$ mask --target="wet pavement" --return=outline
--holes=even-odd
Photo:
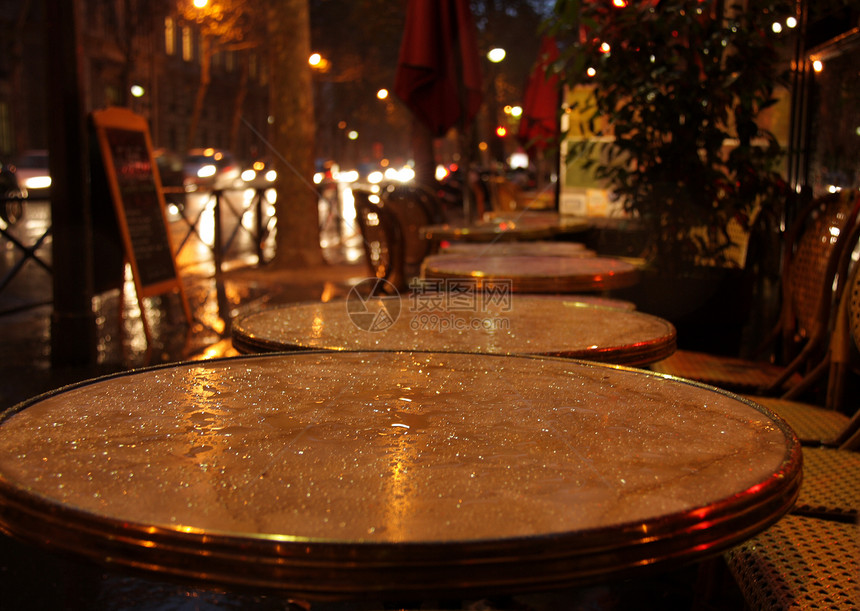
[[[352,285],[367,277],[358,230],[347,223],[336,224],[322,214],[321,246],[326,264],[315,268],[277,270],[266,264],[258,265],[253,242],[244,234],[231,245],[221,273],[216,275],[213,254],[206,242],[205,224],[198,223],[198,233],[188,231],[180,221],[170,223],[175,243],[187,238],[177,258],[179,274],[192,316],[192,323],[187,325],[178,293],[141,299],[153,340],[147,343],[138,300],[128,273],[122,290],[116,289],[94,296],[93,303],[97,329],[97,362],[87,368],[57,368],[51,366],[52,277],[49,271],[32,259],[23,263],[22,249],[0,234],[0,278],[5,278],[0,298],[0,410],[60,386],[114,372],[158,364],[226,355],[229,348],[229,321],[241,313],[273,304],[332,299],[345,296]],[[14,227],[3,227],[19,242],[29,247],[39,239],[49,225],[47,206],[30,204],[23,221]],[[47,266],[51,264],[49,236],[35,253]],[[271,256],[273,237],[269,237],[264,255]],[[16,266],[21,268],[9,277]]]

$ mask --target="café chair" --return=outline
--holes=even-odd
[[[406,284],[419,274],[421,264],[434,248],[434,244],[427,239],[422,229],[427,226],[439,223],[444,218],[441,205],[429,191],[419,186],[389,185],[381,190],[381,205],[392,212],[399,227],[399,232],[402,237],[403,251],[403,272]]]
[[[487,180],[490,194],[490,201],[492,209],[497,212],[508,212],[522,209],[522,195],[518,186],[501,176],[492,176]]]
[[[860,453],[849,449],[804,447],[803,452],[803,478],[798,499],[791,512],[799,515],[843,521],[855,521],[860,513]]]
[[[836,302],[832,288],[841,256],[847,242],[846,236],[856,223],[860,200],[855,192],[844,192],[816,199],[806,206],[786,236],[783,258],[782,302],[779,320],[756,354],[779,354],[779,364],[766,360],[755,360],[680,349],[665,360],[652,364],[651,369],[657,372],[694,380],[736,392],[767,396],[780,396],[788,392],[804,378],[802,374],[818,364],[822,354],[826,350]],[[776,348],[781,343],[782,351]]]
[[[837,447],[846,443],[852,434],[857,434],[860,410],[854,410],[853,418],[848,415],[844,406],[847,377],[852,368],[857,368],[860,357],[860,265],[856,265],[853,260],[854,252],[860,245],[860,224],[856,224],[848,236],[845,248],[837,269],[837,287],[834,292],[838,304],[826,354],[820,363],[815,367],[783,397],[748,397],[781,416],[796,433],[802,444]],[[826,394],[822,406],[794,400],[822,380],[826,371]]]
[[[381,290],[392,292],[388,287],[394,287],[395,291],[406,290],[407,282],[404,265],[404,241],[398,220],[394,213],[375,196],[365,190],[353,190],[357,221],[362,235],[365,258],[370,275],[387,282],[378,285]]]
[[[840,411],[807,403],[799,402],[776,397],[763,397],[746,394],[747,398],[762,405],[782,418],[795,432],[802,445],[813,446],[824,444],[829,445],[836,444],[839,436],[843,434],[850,420],[848,416]]]
[[[860,604],[860,530],[857,525],[860,514],[860,409],[851,418],[837,411],[785,400],[758,398],[759,402],[783,417],[797,432],[801,442],[821,444],[815,447],[803,446],[803,478],[797,501],[788,515],[767,530],[725,553],[724,558],[750,609],[793,609],[798,608],[857,609]],[[852,259],[847,249],[837,274],[848,282],[841,282],[841,295],[829,351],[828,406],[841,406],[846,370],[851,366],[848,350],[860,348],[860,264],[847,271]],[[850,234],[848,248],[854,250],[860,230],[856,227]]]
[[[860,512],[860,453],[846,445],[842,449],[803,447],[803,478],[798,498],[791,512],[774,525],[742,544],[724,553],[724,558],[743,594],[749,609],[857,609],[860,604],[860,528],[857,523]]]
[[[857,524],[832,521],[795,515],[787,515],[771,527],[723,554],[728,568],[742,592],[748,609],[753,610],[778,610],[799,609],[856,610],[860,604],[860,542]]]
[[[428,187],[418,184],[391,183],[382,188],[381,195],[383,201],[388,202],[396,200],[414,200],[423,210],[430,224],[440,224],[448,221],[446,212],[443,204],[439,197]]]

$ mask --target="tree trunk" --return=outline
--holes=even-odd
[[[236,89],[236,93],[234,101],[233,114],[231,121],[230,140],[229,148],[233,151],[238,151],[239,135],[242,116],[242,111],[248,88],[249,65],[247,53],[241,53],[241,71],[239,84]]]
[[[208,36],[202,36],[200,42],[201,46],[200,50],[201,58],[201,75],[192,115],[187,136],[186,149],[193,148],[202,111],[211,78],[211,64],[212,50],[211,41]]]
[[[276,253],[271,265],[277,268],[294,268],[324,264],[319,238],[318,192],[313,182],[314,162],[315,127],[311,70],[308,61],[310,54],[310,21],[309,0],[282,0],[270,4],[268,19],[271,66],[271,100],[270,109],[273,120],[271,136],[271,153],[278,173],[276,211],[277,220]]]

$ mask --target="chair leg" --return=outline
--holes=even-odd
[[[778,394],[780,389],[793,375],[799,371],[803,363],[807,361],[818,343],[814,338],[810,338],[799,354],[794,359],[794,360],[785,367],[783,373],[773,382],[769,386],[763,390],[764,394],[769,395]]]
[[[817,365],[797,384],[783,394],[781,398],[787,400],[793,400],[799,397],[811,387],[815,383],[821,379],[822,375],[826,373],[830,364],[830,358],[825,358]]]

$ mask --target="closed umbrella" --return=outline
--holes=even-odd
[[[430,130],[434,137],[441,137],[452,127],[462,127],[474,118],[482,103],[482,78],[474,23],[467,0],[409,0],[394,87],[395,93]]]
[[[483,100],[483,89],[475,26],[467,0],[409,0],[394,87],[394,92],[412,112],[415,118],[426,126],[433,137],[442,137],[454,126],[460,131],[461,164],[464,180],[464,203],[466,214],[470,215],[468,180],[470,159],[464,136],[467,127],[477,114]]]
[[[527,83],[518,133],[518,140],[532,152],[539,154],[558,138],[559,131],[558,111],[559,113],[560,78],[558,74],[549,72],[550,66],[559,59],[559,53],[554,37],[543,37],[537,61]]]

